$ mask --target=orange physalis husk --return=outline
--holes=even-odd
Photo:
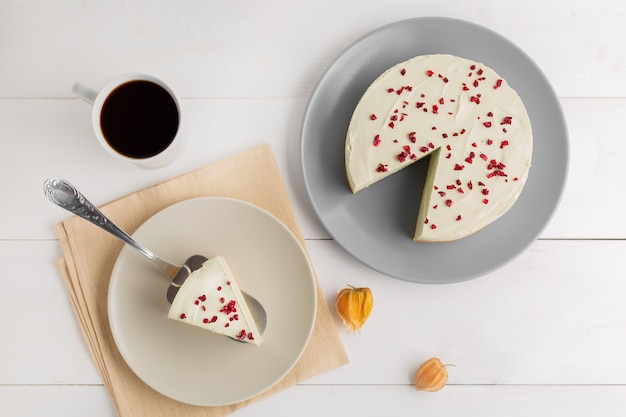
[[[357,288],[350,286],[339,291],[337,297],[335,306],[338,314],[342,319],[347,331],[356,331],[361,328],[368,318],[373,307],[373,297],[370,289],[365,287],[361,288]]]
[[[446,365],[442,364],[439,358],[433,357],[424,362],[417,372],[415,380],[415,386],[417,390],[420,390],[432,392],[438,391],[444,387],[448,380],[448,373],[446,369]]]

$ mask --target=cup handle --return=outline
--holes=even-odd
[[[80,83],[75,83],[72,88],[72,92],[77,96],[88,103],[93,104],[98,94],[98,92]]]

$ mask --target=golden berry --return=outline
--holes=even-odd
[[[448,373],[446,369],[447,365],[443,365],[439,358],[434,357],[429,359],[423,363],[417,372],[415,380],[415,385],[416,389],[425,391],[434,392],[443,388],[448,380]]]
[[[368,318],[373,307],[373,297],[370,289],[365,287],[357,288],[351,286],[341,289],[337,296],[335,307],[338,314],[342,319],[347,331],[356,331],[361,328]]]

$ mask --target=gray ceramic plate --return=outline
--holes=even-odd
[[[325,72],[313,92],[304,115],[301,147],[304,178],[311,201],[320,219],[331,235],[341,246],[361,262],[378,271],[395,278],[422,283],[452,283],[476,278],[502,266],[524,251],[539,235],[554,213],[563,191],[568,170],[569,148],[566,124],[559,102],[548,80],[539,68],[522,50],[499,34],[477,25],[456,19],[427,17],[400,21],[375,30],[359,40],[342,53]],[[484,63],[504,77],[523,99],[533,125],[534,141],[532,165],[528,181],[520,197],[512,209],[485,229],[467,238],[448,243],[417,243],[412,240],[428,160],[423,160],[353,196],[346,181],[344,162],[345,134],[354,108],[367,87],[386,69],[413,56],[433,53],[449,53]],[[400,192],[408,188],[415,189],[414,193]]]

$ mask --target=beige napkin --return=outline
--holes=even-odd
[[[224,416],[252,402],[264,398],[307,378],[346,364],[348,360],[332,314],[318,285],[317,317],[312,337],[301,359],[288,375],[271,389],[257,397],[239,404],[222,407],[201,407],[184,404],[170,399],[149,388],[131,371],[118,352],[111,335],[107,313],[107,295],[109,279],[115,261],[123,246],[122,242],[84,220],[75,216],[55,226],[55,230],[60,240],[63,256],[58,265],[95,362],[120,417]],[[269,145],[262,145],[227,159],[124,197],[103,206],[101,210],[130,234],[146,220],[160,210],[182,200],[204,196],[224,196],[244,200],[263,208],[276,216],[297,236],[304,248],[305,245],[286,188]]]

